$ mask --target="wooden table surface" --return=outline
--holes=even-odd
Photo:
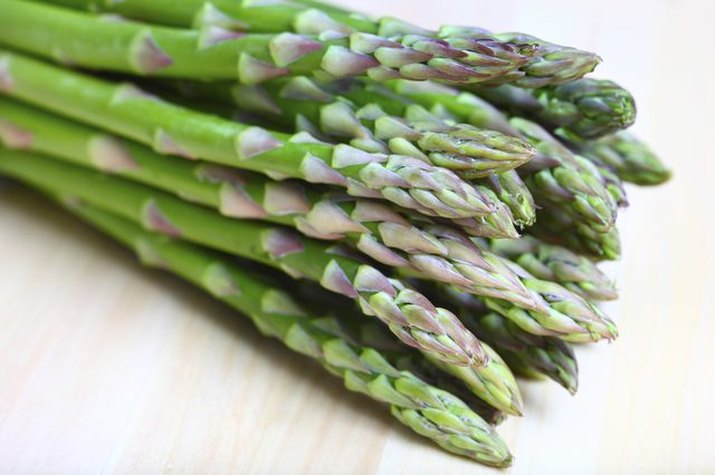
[[[141,269],[128,253],[27,191],[12,186],[0,192],[0,473],[159,473],[492,473],[487,469],[439,450],[394,422],[384,408],[349,392],[320,369],[261,336],[245,320],[199,292],[159,272]],[[552,383],[525,383],[526,416],[508,421],[499,429],[517,457],[511,473],[715,474],[715,343],[715,246],[713,242],[715,105],[715,62],[710,31],[715,14],[712,3],[689,0],[654,0],[585,2],[512,0],[500,1],[446,0],[429,5],[425,0],[385,1],[352,0],[343,2],[370,11],[400,16],[428,26],[440,23],[478,24],[496,30],[520,30],[601,53],[605,61],[598,71],[632,90],[639,101],[640,118],[635,130],[652,144],[676,170],[675,180],[660,189],[630,189],[631,206],[621,217],[625,258],[608,269],[618,280],[623,298],[606,308],[618,321],[622,337],[616,342],[580,349],[581,388],[574,398]]]

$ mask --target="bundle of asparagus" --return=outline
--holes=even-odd
[[[584,78],[601,60],[594,54],[517,33],[492,33],[479,28],[444,26],[434,32],[393,18],[374,19],[314,0],[276,2],[213,0],[148,1],[144,0],[4,0],[0,26],[0,173],[36,188],[84,220],[135,251],[143,263],[173,272],[249,316],[260,329],[344,379],[346,387],[389,405],[397,420],[451,452],[497,467],[509,466],[513,457],[493,427],[508,415],[521,415],[524,409],[515,376],[552,379],[574,394],[579,383],[573,344],[616,339],[616,327],[597,304],[617,297],[614,285],[597,267],[596,260],[619,258],[620,248],[615,222],[618,208],[627,204],[623,181],[652,186],[666,181],[670,173],[647,147],[622,129],[634,123],[635,107],[631,94],[611,81]],[[353,309],[333,316],[328,308]]]

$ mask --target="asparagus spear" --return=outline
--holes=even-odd
[[[616,260],[620,258],[621,248],[619,233],[616,226],[606,233],[598,233],[587,226],[576,222],[568,216],[549,209],[542,209],[537,212],[537,220],[535,225],[529,229],[529,233],[549,242],[569,248],[578,253],[596,260]]]
[[[568,344],[554,337],[534,335],[525,331],[513,322],[487,309],[480,300],[463,293],[452,287],[437,285],[424,288],[425,293],[437,301],[457,309],[461,319],[468,328],[497,351],[517,375],[535,378],[547,377],[555,381],[574,395],[578,385],[578,365],[572,349]]]
[[[644,186],[650,186],[662,184],[670,178],[671,173],[649,147],[628,132],[622,131],[595,141],[584,141],[576,139],[572,136],[566,137],[574,148],[581,154],[599,165],[612,168],[622,180]]]
[[[509,300],[519,307],[529,310],[549,327],[571,335],[574,323],[570,315],[551,308],[542,295],[530,288],[533,278],[512,263],[476,246],[464,233],[427,221],[410,224],[408,215],[401,215],[384,205],[305,189],[297,184],[280,184],[255,175],[239,175],[229,170],[162,157],[143,147],[15,102],[0,98],[0,139],[9,147],[26,149],[51,155],[69,162],[119,175],[178,195],[190,201],[210,206],[230,217],[259,219],[295,227],[307,236],[328,240],[341,240],[384,264],[399,269],[402,273],[458,286],[465,291],[492,298]],[[591,338],[581,330],[571,337]],[[583,329],[590,328],[586,318]]]
[[[136,252],[143,264],[169,271],[197,286],[248,316],[263,333],[280,340],[291,349],[316,360],[331,373],[342,378],[347,389],[362,393],[377,401],[389,404],[394,417],[416,432],[433,440],[447,451],[469,457],[481,463],[501,467],[510,465],[511,457],[505,444],[496,432],[464,403],[451,394],[428,384],[407,371],[400,371],[389,363],[378,350],[367,346],[358,346],[348,341],[336,330],[340,326],[333,317],[319,317],[309,314],[284,291],[252,272],[248,272],[231,259],[186,242],[147,232],[132,222],[71,200],[66,200],[75,214]]]
[[[342,296],[327,292],[313,283],[304,281],[296,281],[288,284],[294,297],[300,301],[302,305],[316,313],[327,307],[340,323],[340,329],[345,337],[355,344],[375,348],[394,366],[400,369],[409,371],[427,382],[450,392],[464,401],[481,416],[488,420],[503,419],[508,414],[520,414],[522,402],[514,377],[499,355],[490,360],[490,369],[468,372],[466,377],[456,377],[441,369],[422,354],[406,346],[386,331],[382,325],[367,322],[353,311],[345,311],[355,307]]]
[[[247,1],[214,0],[210,2],[203,0],[182,0],[181,5],[165,0],[147,2],[140,0],[125,0],[118,2],[107,0],[50,0],[50,2],[81,9],[121,14],[125,17],[174,26],[199,29],[220,28],[236,31],[275,33],[290,31],[300,34],[335,38],[359,35],[376,35],[427,54],[443,56],[471,68],[479,74],[472,81],[488,81],[492,83],[514,82],[521,87],[534,87],[571,81],[593,70],[600,60],[595,54],[550,43],[531,36],[518,33],[495,34],[479,28],[445,26],[436,31],[427,30],[395,18],[371,19],[351,11],[319,2],[295,2],[275,4],[259,4]],[[374,77],[395,75],[392,71],[377,68],[372,71]],[[448,70],[447,75],[455,75]]]
[[[497,132],[478,128],[465,124],[448,124],[438,118],[423,115],[415,120],[410,118],[410,111],[401,116],[394,116],[385,112],[378,103],[367,103],[359,107],[344,98],[329,84],[316,82],[306,77],[280,79],[256,86],[246,86],[242,84],[186,82],[179,84],[180,90],[190,97],[201,100],[216,100],[226,103],[234,103],[243,110],[258,114],[270,121],[280,123],[290,129],[304,130],[329,140],[347,141],[353,146],[369,152],[392,153],[411,156],[429,163],[453,170],[464,178],[480,177],[521,166],[532,158],[534,151],[531,145],[520,139]]]
[[[519,239],[505,239],[491,240],[484,243],[496,254],[509,258],[533,275],[541,279],[559,283],[565,287],[588,299],[599,300],[613,300],[617,298],[617,293],[611,280],[590,260],[563,247],[548,244],[531,236],[524,236]]]
[[[336,91],[341,100],[330,102],[336,97],[307,78],[296,78],[289,80],[280,80],[258,87],[225,84],[178,83],[173,85],[190,97],[235,103],[244,110],[250,110],[299,130],[308,130],[314,135],[328,134],[339,140],[343,135],[351,139],[350,145],[371,152],[391,151],[423,160],[452,170],[460,176],[471,181],[475,188],[496,202],[496,211],[478,220],[464,220],[460,225],[476,236],[502,237],[506,234],[516,235],[515,224],[521,227],[533,224],[535,217],[533,198],[523,182],[515,172],[490,173],[497,170],[524,164],[534,155],[531,145],[517,138],[486,129],[471,129],[465,124],[450,125],[414,103],[400,110],[400,116],[383,115],[382,107],[392,108],[392,94],[365,94],[361,99],[362,107],[355,112],[343,94],[345,85],[340,83]],[[348,88],[357,97],[361,93],[359,86]],[[378,102],[370,102],[369,98],[375,98]],[[485,175],[484,179],[473,179]]]
[[[399,205],[426,214],[454,218],[486,215],[494,211],[498,206],[489,196],[479,192],[447,170],[434,167],[409,157],[367,153],[346,145],[335,146],[319,143],[307,134],[287,135],[194,112],[146,94],[131,85],[119,85],[0,50],[0,92],[86,123],[98,126],[153,147],[157,152],[191,158],[201,158],[208,161],[263,173],[275,178],[298,178],[309,182],[330,184],[347,187],[349,194],[373,197],[380,196]]]
[[[507,133],[526,139],[537,149],[537,157],[527,166],[518,171],[527,178],[527,184],[539,206],[566,210],[575,221],[589,226],[598,232],[608,231],[615,221],[618,207],[607,187],[606,180],[588,160],[574,155],[545,130],[538,125],[520,117],[508,118],[488,103],[472,94],[462,93],[450,87],[426,82],[394,81],[387,84],[394,92],[418,103],[440,116]]]
[[[414,345],[421,344],[441,353],[442,358],[465,365],[472,359],[479,359],[477,341],[461,333],[463,329],[449,312],[435,309],[401,287],[401,282],[391,282],[372,267],[336,254],[340,248],[297,237],[286,229],[225,218],[149,188],[31,155],[7,155],[0,168],[9,174],[48,187],[63,187],[97,205],[141,222],[154,229],[170,233],[180,233],[190,239],[280,268],[293,276],[303,276],[319,282],[328,289],[352,297],[366,305],[365,313],[377,313],[405,341]],[[471,269],[475,279],[481,277],[485,283],[482,293],[497,295],[489,301],[511,318],[521,318],[518,312],[528,313],[528,327],[533,332],[550,334],[555,333],[574,341],[589,341],[615,337],[615,330],[610,322],[595,308],[560,286],[534,279],[524,271],[521,281],[506,283],[525,286],[535,303],[531,306],[521,301],[517,305],[501,299],[504,293],[489,291],[490,281],[502,279],[508,274],[500,272],[506,265],[497,259],[483,268],[476,265]],[[458,257],[466,255],[458,238],[450,247]],[[423,255],[424,267],[441,263],[437,256]],[[415,305],[400,313],[398,309],[404,299],[415,300]],[[368,289],[387,289],[372,295]],[[61,183],[51,183],[62,176]],[[452,238],[445,230],[443,237]],[[469,267],[459,266],[464,273]],[[234,236],[243,236],[238,243]],[[510,296],[512,300],[520,300],[517,296]],[[24,163],[17,157],[26,157]],[[321,254],[316,260],[314,254]]]
[[[531,90],[526,90],[508,86],[493,88],[479,88],[480,95],[515,114],[529,117],[550,128],[563,128],[571,134],[584,139],[593,139],[607,135],[628,127],[635,121],[636,113],[635,101],[629,92],[611,81],[587,78],[578,80],[562,85]]]
[[[445,123],[444,119],[432,113],[420,105],[404,96],[395,93],[385,86],[365,81],[352,80],[332,83],[330,87],[334,93],[368,111],[378,107],[390,115],[403,118],[408,121],[423,123]],[[474,183],[489,187],[510,210],[516,225],[527,226],[533,223],[535,218],[535,208],[532,195],[517,174],[513,172],[503,172],[498,174],[489,175],[483,179],[474,181]],[[474,235],[484,235],[490,231],[479,223],[465,222],[461,225],[467,229],[473,229]],[[479,175],[465,170],[455,170],[459,175],[468,178],[472,178]],[[219,86],[218,93],[224,100],[228,99],[225,88]],[[512,128],[508,128],[504,133],[508,135],[520,135]],[[497,220],[493,218],[490,223],[496,230],[504,226],[497,225]],[[201,88],[208,95],[212,94],[207,88]],[[447,116],[448,121],[454,122],[454,117]],[[441,166],[447,166],[450,162],[441,162]],[[484,127],[483,130],[489,130],[493,127]],[[256,96],[245,95],[246,98],[252,98]],[[212,92],[216,95],[216,88]],[[195,83],[192,87],[197,87]]]
[[[71,194],[91,204],[134,221],[148,229],[231,253],[280,269],[294,277],[302,277],[316,281],[328,290],[348,296],[358,302],[366,315],[377,315],[404,343],[427,352],[434,352],[452,364],[477,366],[487,363],[487,356],[477,340],[459,322],[451,312],[434,306],[420,294],[404,287],[400,281],[388,278],[375,268],[349,255],[340,247],[301,237],[284,227],[223,217],[209,210],[147,187],[28,153],[5,150],[0,157],[0,172],[57,194]]]
[[[555,210],[564,211],[596,232],[608,232],[615,223],[618,205],[614,196],[620,200],[619,189],[612,189],[608,181],[591,162],[582,157],[572,154],[550,134],[535,123],[518,117],[511,119],[510,124],[535,145],[537,152],[560,164],[552,168],[541,170],[528,177],[526,181],[537,203]]]
[[[383,264],[399,268],[422,277],[451,283],[479,294],[514,300],[530,308],[537,306],[538,297],[531,295],[507,263],[490,253],[481,251],[465,235],[426,220],[416,226],[409,223],[409,217],[382,204],[309,189],[295,183],[277,183],[258,175],[242,174],[212,165],[167,159],[144,147],[12,101],[0,98],[0,140],[8,147],[25,149],[46,154],[84,166],[115,174],[174,193],[187,200],[213,207],[228,217],[260,219],[294,227],[309,237],[327,240],[343,240]]]
[[[463,317],[467,326],[478,335],[496,348],[507,363],[518,375],[530,377],[548,377],[562,386],[572,394],[576,392],[578,385],[578,366],[573,350],[568,344],[556,338],[533,335],[525,332],[518,328],[514,323],[495,313],[490,313],[482,316],[473,316],[471,323],[467,317]]]
[[[366,75],[374,79],[408,78],[417,80],[438,79],[465,82],[492,80],[503,76],[523,63],[524,58],[509,45],[491,41],[493,55],[458,51],[445,42],[413,35],[401,36],[398,41],[360,32],[344,35],[307,36],[289,32],[271,35],[247,34],[212,25],[196,30],[151,25],[129,21],[108,21],[101,17],[50,5],[25,2],[20,0],[4,0],[0,27],[0,42],[28,52],[86,67],[145,75],[192,78],[204,80],[231,79],[246,84],[254,84],[278,77],[313,74],[331,78]]]

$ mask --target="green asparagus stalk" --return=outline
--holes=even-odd
[[[535,123],[521,118],[512,118],[510,124],[531,141],[538,153],[555,161],[560,165],[539,171],[528,177],[526,181],[538,204],[560,211],[564,211],[577,221],[587,225],[596,232],[608,232],[615,223],[618,206],[613,193],[620,190],[613,190],[609,185],[608,181],[591,162],[584,158],[573,154],[544,129]],[[616,198],[621,198],[620,194],[616,194]]]
[[[334,146],[318,142],[307,134],[286,135],[200,113],[173,105],[126,84],[119,85],[0,50],[0,92],[63,115],[94,125],[153,147],[157,152],[213,162],[266,174],[274,178],[297,178],[313,183],[331,184],[346,187],[351,195],[384,198],[403,207],[416,210],[424,214],[449,218],[462,218],[486,215],[496,210],[497,205],[489,196],[479,192],[448,170],[431,166],[411,157],[368,153],[343,144]]]
[[[548,244],[531,236],[524,236],[519,239],[501,239],[485,242],[493,252],[512,260],[537,278],[558,283],[587,299],[596,300],[613,300],[617,298],[617,293],[613,282],[590,260],[563,247]]]
[[[495,408],[482,399],[475,396],[471,389],[467,388],[460,380],[449,374],[445,373],[416,352],[396,352],[383,355],[397,368],[412,373],[428,383],[451,393],[463,401],[486,422],[493,426],[497,426],[506,420],[508,414]]]
[[[181,83],[180,88],[184,94],[199,100],[211,99],[235,104],[242,109],[259,115],[272,122],[280,123],[290,129],[304,130],[316,136],[330,140],[345,141],[355,147],[369,152],[390,153],[411,156],[429,163],[453,170],[464,178],[482,177],[521,166],[532,158],[534,151],[531,145],[520,139],[497,132],[478,128],[465,124],[448,124],[438,118],[422,116],[414,120],[409,117],[409,113],[402,116],[393,116],[385,112],[378,103],[368,103],[359,107],[332,91],[329,84],[317,82],[305,77],[275,80],[258,86],[222,83]]]
[[[537,212],[537,220],[535,225],[529,229],[529,233],[551,243],[569,248],[578,253],[595,260],[616,260],[620,258],[621,252],[620,236],[616,226],[606,233],[598,233],[589,227],[575,221],[570,217],[554,210],[542,209]]]
[[[566,343],[554,337],[534,335],[523,330],[518,325],[502,316],[488,310],[481,301],[452,287],[438,285],[425,288],[425,293],[437,301],[457,309],[461,319],[468,328],[497,351],[508,365],[517,375],[534,378],[549,377],[573,394],[577,391],[578,383],[578,365],[572,348]]]
[[[480,316],[473,316],[471,323],[467,317],[463,317],[468,328],[495,347],[506,362],[518,375],[530,377],[548,377],[562,386],[572,394],[576,393],[578,386],[578,365],[572,348],[566,343],[556,338],[533,335],[525,332],[518,328],[514,323],[495,313],[491,313]]]
[[[546,42],[534,37],[518,33],[494,34],[479,28],[445,26],[436,31],[430,31],[394,18],[371,19],[357,13],[319,2],[283,2],[279,4],[263,4],[242,0],[183,0],[178,7],[175,2],[164,0],[148,2],[141,0],[125,0],[118,2],[107,0],[51,0],[52,3],[93,11],[117,13],[125,17],[174,26],[199,29],[216,28],[257,33],[279,33],[289,31],[300,34],[334,38],[375,35],[426,54],[436,55],[464,65],[476,73],[472,80],[478,82],[502,83],[512,81],[522,87],[533,87],[564,83],[580,77],[593,70],[600,60],[595,54]],[[442,74],[427,70],[411,71],[437,79],[456,74],[446,67],[435,69]],[[369,71],[376,78],[393,76],[394,72],[382,67]],[[455,66],[442,59],[445,64]]]
[[[341,99],[323,106],[333,95],[306,78],[296,78],[291,80],[275,81],[259,88],[227,84],[178,83],[172,85],[188,96],[224,102],[234,102],[244,110],[250,110],[271,118],[271,123],[283,121],[287,127],[295,127],[295,131],[308,131],[315,136],[327,135],[352,137],[351,146],[370,152],[392,152],[413,157],[452,170],[461,177],[471,181],[477,191],[487,196],[497,206],[494,212],[477,220],[467,219],[458,223],[472,235],[497,238],[518,235],[514,225],[522,227],[533,223],[535,216],[533,197],[517,174],[512,171],[489,175],[490,171],[525,163],[533,154],[531,145],[516,138],[506,139],[507,135],[484,129],[471,131],[466,124],[449,125],[416,104],[406,106],[400,116],[383,116],[373,120],[383,106],[390,107],[391,95],[383,93],[368,95],[356,115],[342,93],[344,84],[336,90]],[[431,132],[425,133],[409,128],[411,123],[421,129],[430,128]],[[352,93],[359,95],[359,87],[351,87]],[[369,97],[375,97],[380,102],[370,103]],[[472,179],[486,174],[486,178],[479,180]],[[294,96],[300,99],[289,99],[284,96]],[[266,90],[274,90],[269,96]]]
[[[0,42],[31,53],[90,68],[146,75],[191,78],[203,80],[230,79],[246,84],[254,84],[278,77],[314,74],[330,78],[367,75],[374,79],[406,78],[419,80],[436,79],[464,82],[495,80],[521,65],[526,59],[509,45],[493,42],[494,57],[476,52],[463,52],[437,40],[411,35],[399,37],[399,41],[361,32],[343,35],[308,36],[290,32],[265,35],[232,31],[220,26],[210,25],[198,30],[159,26],[129,21],[109,21],[101,17],[50,5],[14,0],[4,0],[0,27]]]
[[[628,132],[622,131],[595,141],[581,141],[570,137],[572,146],[581,154],[601,166],[612,168],[621,180],[643,186],[652,186],[661,184],[669,180],[671,173],[653,151],[645,144]]]
[[[444,124],[445,120],[429,111],[422,106],[404,96],[397,95],[385,86],[365,81],[337,81],[330,85],[331,91],[342,98],[352,102],[362,109],[367,111],[379,108],[390,115],[403,118],[409,122]],[[535,206],[530,192],[521,179],[514,172],[504,172],[494,176],[490,175],[474,183],[489,187],[510,210],[515,224],[522,226],[527,226],[534,222],[535,214]],[[477,236],[493,234],[492,229],[504,229],[506,225],[510,228],[512,223],[505,219],[497,219],[498,213],[494,213],[481,222],[466,221],[461,223],[465,229],[470,230]],[[235,100],[234,95],[223,86],[212,89],[199,86],[194,83],[191,88],[201,88],[201,93],[224,100]],[[242,95],[244,101],[252,99],[264,105],[244,106],[252,108],[266,107],[262,94],[250,95]],[[478,175],[465,170],[455,170],[457,174],[468,179]],[[511,127],[503,133],[512,136],[520,134]],[[449,122],[454,122],[454,117],[448,116]],[[441,166],[446,166],[449,162],[441,162]],[[484,130],[489,130],[494,127],[485,127]]]
[[[307,236],[325,240],[341,240],[381,263],[398,269],[404,274],[454,285],[468,292],[487,297],[508,300],[538,316],[545,324],[558,329],[568,334],[573,332],[573,322],[570,316],[551,308],[543,296],[530,288],[533,278],[513,263],[477,246],[464,234],[433,222],[424,221],[410,224],[409,215],[402,215],[382,204],[306,189],[297,184],[276,183],[257,175],[243,174],[209,165],[169,159],[156,154],[144,147],[12,101],[0,98],[0,139],[7,147],[31,150],[53,156],[62,160],[114,174],[177,194],[184,199],[209,206],[232,218],[264,220],[294,227]],[[590,338],[587,333],[589,319],[585,319],[581,337]]]
[[[318,282],[327,289],[353,299],[360,304],[364,314],[378,316],[404,343],[427,352],[434,352],[451,364],[478,366],[487,363],[487,357],[479,343],[448,310],[436,308],[420,294],[404,287],[400,281],[388,278],[375,268],[351,256],[338,246],[302,237],[281,226],[227,218],[207,209],[144,186],[28,153],[5,150],[0,157],[0,172],[56,194],[70,194],[100,208],[134,221],[147,229],[183,239],[233,254],[280,269],[293,277],[303,277]]]
[[[483,252],[463,234],[424,219],[418,226],[410,224],[409,215],[401,214],[387,205],[309,189],[295,183],[278,183],[261,176],[248,173],[239,174],[234,171],[213,165],[169,159],[161,156],[144,147],[69,121],[23,104],[0,98],[0,140],[8,147],[35,151],[77,164],[117,175],[170,192],[190,201],[212,207],[226,216],[241,219],[259,219],[294,227],[309,237],[346,242],[381,263],[424,278],[447,282],[479,294],[513,300],[529,308],[537,307],[541,299],[530,292],[510,268],[510,264],[488,252]]]
[[[480,95],[514,114],[532,118],[550,129],[562,128],[577,137],[585,139],[595,139],[629,127],[635,121],[636,113],[635,101],[629,92],[611,81],[586,78],[557,86],[528,90],[507,86],[495,88],[479,88]]]
[[[523,33],[493,33],[481,28],[447,25],[438,29],[437,36],[444,39],[454,46],[469,47],[474,43],[480,44],[485,41],[498,40],[523,47],[530,46],[532,51],[526,62],[520,69],[509,74],[516,86],[530,88],[555,84],[560,84],[574,80],[593,70],[601,60],[598,56],[592,53],[547,42]],[[320,10],[331,15],[348,15],[353,18],[364,19],[362,15],[321,1],[311,0],[294,0],[294,2]],[[405,32],[399,20],[396,27],[393,18],[385,19],[386,24],[380,32],[386,36]]]
[[[132,222],[71,200],[71,211],[94,226],[136,252],[143,264],[169,271],[197,286],[249,317],[264,334],[279,339],[290,349],[316,360],[330,372],[344,380],[347,389],[362,393],[375,400],[390,405],[392,415],[412,430],[434,441],[447,451],[469,457],[481,463],[501,467],[510,465],[511,457],[505,444],[495,431],[463,402],[451,394],[428,384],[407,371],[398,370],[383,357],[379,350],[366,346],[358,346],[345,339],[338,330],[339,324],[333,317],[319,317],[309,314],[285,292],[252,272],[248,272],[233,260],[186,242],[147,232]]]
[[[427,82],[418,83],[410,81],[392,81],[387,84],[394,92],[418,103],[440,117],[466,122],[476,126],[501,131],[530,141],[537,151],[537,156],[525,167],[518,170],[525,178],[538,206],[565,209],[574,220],[589,225],[597,232],[605,232],[613,225],[617,212],[617,205],[607,187],[606,180],[588,160],[574,155],[545,130],[534,123],[519,117],[509,119],[485,101],[472,94],[462,93],[450,87]]]
[[[353,311],[348,311],[353,305],[342,296],[328,292],[311,282],[295,281],[288,284],[292,294],[302,305],[313,313],[318,313],[326,308],[333,309],[331,313],[340,324],[340,329],[345,338],[356,345],[373,347],[396,368],[408,371],[425,381],[457,396],[482,417],[493,425],[502,421],[508,414],[496,407],[517,407],[521,410],[521,398],[513,376],[509,372],[506,379],[498,383],[498,387],[504,388],[497,391],[493,389],[486,391],[494,382],[486,380],[481,383],[482,389],[474,388],[470,389],[463,381],[440,369],[419,352],[408,347],[395,338],[380,324],[366,321]],[[514,394],[516,401],[499,400],[510,394]],[[473,373],[471,379],[485,378],[483,374]]]

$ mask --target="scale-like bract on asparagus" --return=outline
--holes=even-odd
[[[327,184],[345,187],[351,195],[384,198],[403,207],[416,210],[424,214],[454,219],[488,215],[497,210],[498,204],[493,198],[478,190],[448,170],[432,166],[412,157],[365,152],[345,144],[332,145],[320,142],[305,133],[289,135],[196,112],[159,99],[128,84],[117,84],[40,62],[36,60],[0,50],[0,92],[55,112],[102,128],[150,146],[159,152],[191,159],[199,158],[212,162],[263,173],[277,179],[298,178],[312,183]]]
[[[71,194],[93,205],[135,221],[148,229],[172,236],[178,236],[190,241],[247,258],[282,270],[295,277],[303,277],[319,282],[327,289],[356,300],[365,314],[378,316],[405,344],[436,354],[438,358],[456,365],[485,365],[487,358],[477,339],[465,329],[450,311],[433,306],[423,295],[403,286],[400,281],[388,278],[374,267],[351,256],[340,246],[305,238],[282,226],[227,218],[203,207],[195,205],[148,187],[28,153],[4,150],[0,160],[1,172],[57,194]]]
[[[355,345],[340,332],[340,323],[330,316],[318,317],[306,311],[288,294],[275,285],[240,267],[235,260],[182,241],[147,232],[132,222],[69,199],[69,209],[94,226],[135,251],[143,264],[168,271],[207,291],[212,295],[248,316],[264,334],[279,339],[292,350],[314,359],[332,373],[344,380],[347,389],[362,393],[375,400],[390,405],[392,414],[404,424],[420,434],[431,439],[448,451],[469,457],[487,465],[502,467],[510,464],[511,456],[506,446],[495,430],[454,395],[426,383],[409,372],[398,369],[391,365],[378,349],[363,345]]]
[[[247,0],[182,0],[181,4],[165,0],[147,2],[143,0],[102,1],[92,0],[51,0],[50,2],[81,9],[114,13],[152,23],[209,31],[213,30],[234,32],[273,33],[293,32],[298,34],[332,39],[349,38],[351,45],[370,40],[378,45],[376,50],[357,48],[358,53],[373,53],[380,64],[367,70],[367,75],[375,79],[393,78],[398,75],[417,79],[454,80],[455,75],[462,81],[496,84],[513,83],[522,87],[535,87],[563,83],[580,77],[593,70],[600,61],[599,57],[592,53],[550,43],[522,33],[507,33],[495,34],[480,28],[445,26],[436,31],[428,30],[391,17],[374,19],[326,4],[295,2],[264,3]],[[410,58],[422,60],[421,64],[402,64]]]

